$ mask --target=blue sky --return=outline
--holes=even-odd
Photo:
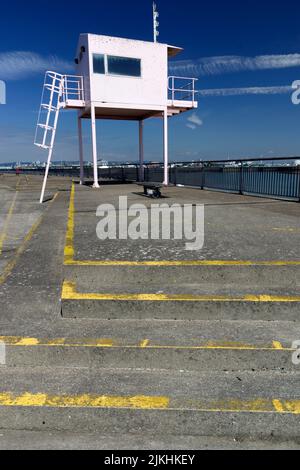
[[[229,1],[219,0],[212,2],[193,0],[180,1],[158,0],[160,28],[160,41],[184,47],[184,52],[174,60],[173,70],[180,75],[194,75],[199,78],[198,87],[200,92],[198,113],[183,115],[170,121],[170,159],[175,160],[214,159],[232,157],[288,156],[300,154],[300,108],[291,103],[291,93],[287,87],[300,77],[300,53],[299,2],[287,0],[283,3],[260,0]],[[76,1],[11,1],[0,4],[0,79],[5,80],[7,87],[7,105],[0,105],[0,162],[24,160],[45,160],[46,153],[32,145],[43,79],[44,69],[55,67],[59,72],[68,72],[74,56],[79,33],[86,32],[148,40],[152,40],[152,0]],[[99,157],[110,160],[135,161],[138,155],[137,123],[99,121],[98,125]],[[60,118],[54,160],[78,160],[76,116],[73,112],[63,112]],[[148,120],[145,129],[146,160],[161,160],[161,123],[157,120]],[[90,158],[90,134],[87,122],[84,128],[86,146],[85,159]],[[208,89],[219,90],[208,93]],[[228,97],[228,88],[232,89]]]

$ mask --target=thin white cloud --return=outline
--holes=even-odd
[[[27,51],[15,51],[9,52],[0,53],[0,79],[5,80],[17,80],[24,79],[34,74],[43,73],[47,70],[54,70],[62,73],[72,71],[73,67],[72,63],[59,58],[55,56],[42,56],[33,52]]]
[[[203,124],[203,122],[198,115],[195,112],[189,116],[187,120],[191,123],[196,126],[202,126]]]
[[[209,89],[198,90],[198,94],[203,97],[211,97],[209,96],[216,97],[232,96],[253,95],[275,95],[291,93],[293,90],[292,86],[277,86],[273,87],[257,87],[235,88]]]
[[[295,67],[300,67],[300,54],[289,54],[285,55],[265,55],[252,57],[238,56],[223,56],[207,57],[194,60],[174,61],[170,63],[170,73],[177,74],[182,74],[192,76],[205,76],[216,75],[246,71],[269,70],[274,69],[279,69]]]
[[[193,130],[196,130],[197,126],[196,125],[191,123],[187,123],[186,126],[187,127]]]

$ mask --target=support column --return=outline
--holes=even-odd
[[[95,188],[99,188],[98,175],[97,154],[97,146],[96,127],[95,106],[91,104],[91,120],[92,140],[92,150],[93,160],[94,178],[94,182],[93,187]]]
[[[141,120],[139,122],[139,165],[140,163],[139,172],[139,181],[142,182],[144,181],[144,140],[143,136],[144,126],[144,122],[145,121]]]
[[[83,148],[82,128],[82,120],[78,115],[78,131],[79,145],[79,149],[80,169],[80,185],[83,185],[84,183],[84,167]]]
[[[164,125],[163,123],[164,131],[163,145],[164,147],[164,179],[163,183],[164,185],[168,185],[169,184],[168,159],[168,116],[167,109],[165,109],[163,113],[163,117]]]

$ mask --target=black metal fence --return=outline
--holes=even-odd
[[[182,163],[172,164],[169,169],[169,179],[171,184],[206,189],[226,191],[242,194],[252,194],[300,200],[300,166],[295,165],[295,159],[280,159],[280,163],[276,160],[272,159],[263,161],[259,160],[236,161],[232,162],[224,161],[214,161],[202,163]],[[125,166],[106,169],[100,169],[101,178],[106,179],[115,179],[121,181],[139,181],[139,169],[138,165],[123,165]],[[144,165],[144,181],[149,182],[163,182],[164,172],[162,165]]]
[[[171,184],[206,189],[232,192],[242,194],[248,194],[286,198],[300,201],[300,165],[295,164],[296,159],[300,161],[300,157],[293,158],[267,159],[262,160],[254,159],[250,160],[220,161],[172,163],[169,167],[169,179]],[[99,168],[99,175],[102,180],[126,182],[135,182],[140,180],[140,172],[139,165],[127,164],[105,168]],[[144,166],[144,182],[163,182],[164,173],[163,164],[149,164]],[[78,167],[50,168],[50,175],[78,177],[79,173]],[[45,169],[22,169],[21,173],[43,174]],[[88,165],[85,169],[85,176],[88,180],[93,178],[93,168]]]

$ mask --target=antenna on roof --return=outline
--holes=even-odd
[[[153,28],[154,42],[156,43],[159,35],[159,31],[158,30],[159,23],[157,20],[159,16],[159,14],[157,10],[157,6],[155,2],[153,2]]]

